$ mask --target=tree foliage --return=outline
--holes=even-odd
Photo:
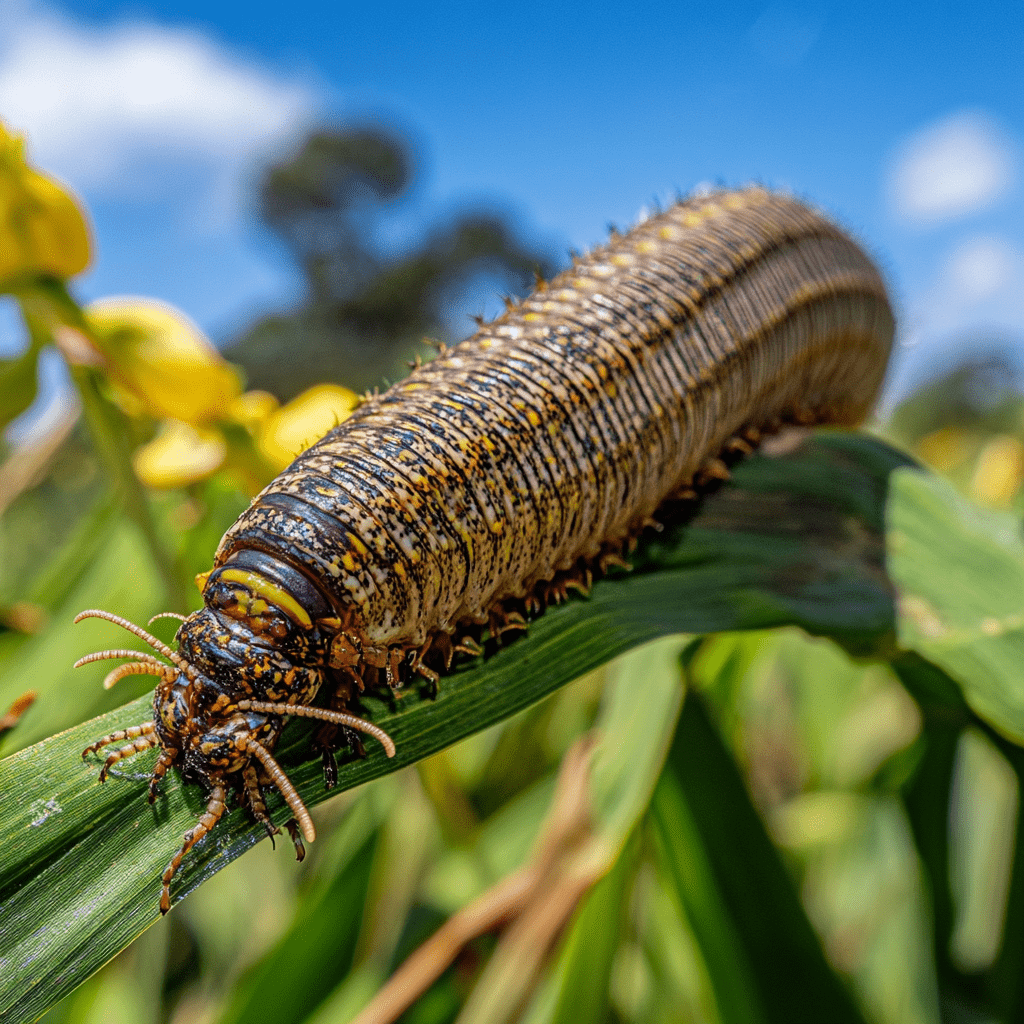
[[[260,210],[265,223],[281,238],[306,280],[306,296],[298,309],[265,317],[232,343],[228,354],[245,368],[250,385],[288,399],[321,380],[343,381],[357,389],[371,388],[404,373],[404,360],[421,351],[424,337],[449,341],[447,306],[481,274],[522,294],[532,285],[535,273],[550,273],[551,259],[521,240],[503,215],[485,210],[465,211],[427,230],[425,237],[385,249],[379,238],[388,214],[399,209],[414,185],[410,145],[398,137],[375,128],[314,132],[289,159],[268,169],[259,186]]]

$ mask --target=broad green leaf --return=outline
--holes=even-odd
[[[1018,517],[981,508],[962,497],[945,480],[916,471],[900,470],[892,474],[887,517],[888,570],[899,593],[899,645],[916,652],[943,669],[961,685],[967,703],[983,720],[1016,743],[1024,743],[1024,537]]]
[[[707,499],[692,522],[647,540],[637,552],[635,573],[615,574],[596,583],[590,597],[551,609],[530,626],[529,633],[481,662],[466,664],[443,680],[437,701],[410,691],[395,708],[372,696],[365,699],[365,711],[394,737],[399,754],[390,762],[371,744],[367,759],[342,766],[340,789],[349,788],[416,761],[510,715],[623,652],[664,635],[795,623],[813,633],[833,635],[860,651],[885,651],[894,625],[893,598],[882,568],[882,520],[889,472],[907,461],[883,443],[858,435],[826,432],[810,435],[784,456],[756,456],[737,467],[732,482]],[[160,873],[203,807],[202,792],[172,772],[154,809],[146,805],[144,775],[152,755],[145,755],[102,786],[96,780],[97,764],[82,764],[78,752],[102,734],[149,718],[148,697],[0,761],[1,844],[0,895],[4,918],[0,944],[0,1008],[11,1022],[30,1020],[87,977],[156,919]],[[260,839],[263,833],[237,809],[187,859],[172,891],[175,902]],[[297,724],[288,730],[278,751],[305,800],[313,804],[324,798],[318,761],[309,761],[308,730]],[[283,820],[282,802],[273,798],[270,813]],[[100,646],[124,643],[114,632]]]
[[[734,761],[723,744],[698,694],[688,694],[653,808],[669,872],[674,877],[679,898],[703,952],[723,1023],[758,1021],[788,1024],[795,1021],[864,1022],[847,990],[828,964],[785,868],[749,798]]]
[[[957,741],[964,728],[973,724],[986,734],[1013,766],[1019,781],[1024,779],[1024,751],[1012,741],[1020,740],[1022,699],[1020,680],[1021,631],[1013,625],[1022,605],[1020,582],[1024,575],[1024,563],[1019,520],[1013,516],[976,507],[937,478],[903,472],[895,474],[890,501],[889,569],[900,590],[900,642],[912,649],[893,660],[893,668],[924,711],[926,730],[920,742],[924,756],[904,795],[934,902],[936,964],[943,996],[959,1007],[987,995],[991,1006],[1007,1020],[1019,1018],[1024,1001],[1020,967],[1024,938],[1024,859],[1018,830],[1001,950],[993,967],[982,976],[964,974],[951,960],[949,948],[954,918],[949,875],[949,800]]]
[[[889,474],[913,463],[904,455],[880,442],[861,435],[828,430],[809,435],[788,454],[775,458],[756,455],[734,468],[734,481],[709,500],[686,530],[683,544],[674,530],[648,542],[633,561],[638,571],[685,567],[689,601],[686,632],[699,633],[797,624],[813,635],[827,635],[860,656],[884,655],[895,623],[892,590],[885,573],[883,536]]]

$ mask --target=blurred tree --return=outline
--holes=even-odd
[[[921,384],[893,413],[888,429],[905,443],[913,444],[924,436],[943,427],[978,428],[1005,430],[1019,426],[1020,399],[1024,386],[1020,371],[1008,354],[1021,347],[1018,338],[987,337],[964,337],[956,346],[968,355],[940,376]]]
[[[314,383],[332,379],[360,389],[375,386],[404,372],[403,363],[425,337],[446,337],[446,303],[481,273],[504,280],[513,291],[525,292],[536,273],[551,273],[550,259],[520,241],[511,225],[494,213],[470,211],[434,228],[417,246],[404,247],[404,254],[391,257],[377,241],[379,220],[409,191],[413,175],[407,143],[376,128],[315,131],[289,159],[268,169],[258,189],[262,219],[283,239],[307,279],[306,301],[294,311],[266,316],[233,342],[226,355],[246,369],[250,387],[266,389],[286,400]]]
[[[1024,510],[1024,380],[1013,352],[1019,348],[1019,340],[998,336],[964,336],[958,347],[966,356],[940,376],[924,383],[895,409],[884,431],[892,440],[910,450],[927,465],[950,478],[963,491],[982,504],[999,508]]]

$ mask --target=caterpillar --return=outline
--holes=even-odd
[[[211,570],[198,578],[205,607],[181,620],[173,650],[133,623],[95,609],[77,617],[104,617],[143,638],[156,654],[108,649],[80,660],[133,659],[110,672],[107,683],[136,673],[157,677],[153,720],[96,740],[82,756],[127,740],[106,757],[99,779],[124,758],[158,746],[148,799],[172,765],[208,790],[207,808],[163,873],[159,910],[169,910],[171,881],[186,854],[220,820],[234,792],[273,836],[263,788],[276,786],[294,817],[288,824],[299,855],[316,834],[308,810],[272,754],[288,716],[316,718],[328,786],[335,781],[334,751],[345,745],[362,754],[361,733],[374,737],[391,757],[395,747],[384,731],[349,711],[365,685],[398,689],[418,676],[435,688],[457,652],[479,653],[478,638],[526,627],[528,616],[613,563],[669,497],[689,497],[710,479],[727,475],[723,451],[746,452],[783,422],[856,424],[869,412],[885,372],[895,324],[881,275],[860,248],[822,215],[791,198],[755,187],[688,198],[600,246],[469,337],[363,404],[267,486],[222,538]]]

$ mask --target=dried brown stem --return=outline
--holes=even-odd
[[[537,969],[592,879],[568,888],[562,880],[562,861],[589,836],[588,781],[592,739],[584,738],[567,753],[560,770],[552,805],[529,862],[497,884],[447,921],[435,934],[410,955],[352,1024],[391,1024],[445,972],[470,940],[509,923],[508,937],[518,948],[521,943],[537,942]]]

